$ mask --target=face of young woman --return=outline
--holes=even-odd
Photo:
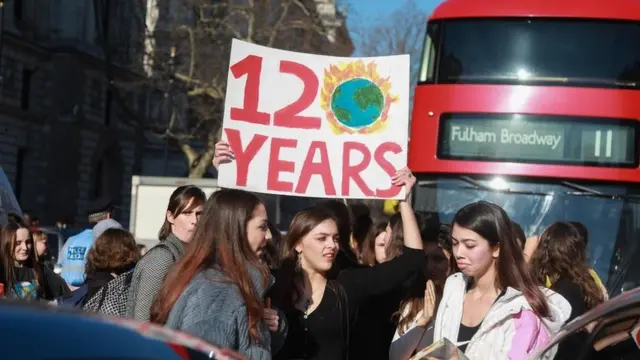
[[[46,238],[44,239],[38,239],[40,240],[36,241],[35,247],[36,245],[36,252],[38,256],[43,256],[45,253],[47,249],[47,242]]]
[[[186,207],[187,210],[174,217],[169,211],[167,214],[167,218],[171,225],[172,233],[179,239],[184,242],[189,242],[191,239],[197,223],[203,211],[203,204],[192,208],[194,199],[192,197]]]
[[[326,220],[319,224],[305,236],[301,239],[295,250],[300,254],[301,260],[301,266],[305,269],[317,272],[326,272],[330,270],[336,258],[339,248],[339,236],[336,224],[333,220]]]
[[[261,256],[265,247],[272,237],[272,235],[269,229],[266,209],[263,204],[259,204],[254,210],[252,217],[247,224],[247,235],[250,247],[255,254],[259,257]]]
[[[471,277],[478,278],[485,274],[494,266],[499,254],[499,248],[491,246],[487,240],[472,230],[467,229],[454,224],[451,237],[452,241],[453,252],[458,268],[466,275]]]
[[[374,242],[374,251],[375,255],[376,263],[382,263],[387,261],[387,250],[389,239],[389,234],[385,231],[377,235]]]
[[[30,254],[32,250],[32,240],[30,234],[28,230],[23,228],[19,228],[16,233],[16,240],[14,248],[14,259],[17,263],[21,263],[28,260]]]

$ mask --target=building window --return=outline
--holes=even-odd
[[[25,161],[27,150],[24,148],[20,147],[17,151],[16,160],[15,185],[14,192],[17,200],[19,203],[22,199],[21,198],[23,187],[25,165]]]
[[[4,92],[14,93],[16,89],[16,79],[15,72],[16,74],[17,63],[14,59],[7,57],[2,57],[2,87]]]
[[[108,193],[109,182],[108,178],[109,174],[108,163],[108,157],[105,153],[100,159],[95,169],[94,177],[93,192],[92,191],[93,198],[100,198]]]
[[[21,100],[21,110],[28,110],[30,102],[30,94],[32,75],[33,77],[33,71],[29,69],[23,69],[22,74],[22,78],[21,97],[20,102]]]
[[[23,20],[23,11],[24,13],[23,6],[23,1],[21,0],[14,0],[14,6],[13,4],[14,13],[14,17],[17,22],[19,22]]]
[[[95,79],[89,79],[88,94],[89,98],[88,100],[90,109],[98,112],[101,106],[103,89],[101,85],[102,85],[100,81]]]

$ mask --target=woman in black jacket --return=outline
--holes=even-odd
[[[335,266],[342,243],[336,216],[324,207],[316,207],[301,211],[292,220],[286,240],[283,266],[276,275],[276,281],[272,293],[272,302],[285,312],[290,327],[283,349],[275,355],[275,359],[346,359],[355,312],[361,304],[373,296],[385,293],[399,286],[415,272],[421,269],[425,260],[420,232],[413,210],[407,201],[401,201],[400,208],[403,223],[404,247],[401,255],[390,261],[373,267],[342,269],[334,279],[329,271]],[[408,169],[402,169],[392,180],[396,186],[406,186],[408,199],[416,180]]]

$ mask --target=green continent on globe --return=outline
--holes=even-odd
[[[384,96],[382,92],[374,83],[365,87],[357,89],[354,94],[353,99],[358,106],[364,111],[370,106],[372,106],[378,109],[381,109],[384,102]]]
[[[335,99],[339,98],[342,92],[342,89],[339,85],[334,91],[334,93],[332,95],[332,102]]]
[[[351,120],[351,116],[350,112],[346,109],[336,105],[335,107],[334,105],[333,111],[336,117],[342,121],[346,123],[350,122]]]

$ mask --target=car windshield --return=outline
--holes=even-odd
[[[434,178],[422,178],[415,192],[414,205],[417,212],[438,213],[441,222],[450,223],[458,210],[465,205],[476,201],[485,200],[501,205],[513,219],[522,226],[527,236],[538,235],[549,225],[556,221],[578,221],[584,224],[589,232],[588,254],[591,265],[597,272],[609,290],[611,296],[640,285],[640,256],[637,239],[640,234],[640,192],[638,187],[622,183],[605,184],[562,182],[536,182],[532,180],[509,180],[501,177],[489,178],[454,177],[438,177]]]

